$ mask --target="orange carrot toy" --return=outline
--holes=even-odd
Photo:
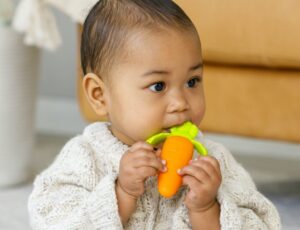
[[[198,133],[198,129],[195,125],[190,122],[183,123],[183,125],[171,128],[169,133],[160,133],[153,136],[148,139],[147,142],[154,146],[158,144],[166,139],[163,145],[162,149],[161,158],[167,161],[167,165],[168,171],[159,174],[158,179],[158,189],[161,195],[167,198],[171,197],[175,195],[182,183],[182,177],[176,171],[187,165],[193,156],[193,152],[194,148],[202,155],[207,155],[207,151],[202,144],[194,140]]]

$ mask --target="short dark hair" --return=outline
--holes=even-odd
[[[166,27],[172,27],[186,31],[191,30],[196,32],[196,29],[191,20],[179,6],[171,0],[99,0],[90,11],[84,23],[81,42],[81,62],[84,75],[90,72],[96,73],[98,75],[107,74],[113,62],[117,56],[117,52],[122,51],[122,47],[126,40],[133,30],[141,28],[146,29],[158,29]]]

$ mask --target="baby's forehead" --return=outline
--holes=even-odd
[[[201,51],[201,46],[198,37],[192,33],[188,33],[176,30],[165,30],[161,31],[147,31],[135,33],[126,40],[119,51],[115,55],[115,59],[112,68],[127,70],[126,68],[139,70],[145,67],[147,71],[154,70],[172,71],[173,68],[181,64],[187,68],[194,66],[202,62]]]
[[[190,30],[185,30],[172,27],[166,27],[158,26],[154,28],[144,28],[134,29],[128,33],[128,35],[123,39],[121,48],[116,55],[120,57],[121,54],[123,59],[129,56],[134,52],[141,52],[145,49],[154,49],[159,45],[164,47],[169,45],[169,42],[175,37],[180,37],[184,40],[194,41],[192,43],[198,44],[201,48],[200,40],[198,35],[196,31]]]

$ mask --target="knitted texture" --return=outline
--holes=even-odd
[[[110,133],[107,123],[98,122],[88,126],[82,135],[73,138],[65,145],[53,163],[35,179],[33,191],[30,196],[28,206],[32,229],[117,229],[123,229],[118,212],[118,204],[115,191],[115,182],[118,175],[120,160],[123,154],[129,147],[123,144]],[[222,183],[217,196],[221,209],[220,221],[222,229],[270,229],[275,230],[281,228],[278,213],[270,201],[258,192],[249,174],[238,164],[230,153],[221,145],[205,139],[200,133],[197,139],[203,143],[208,150],[209,154],[217,158],[220,164],[222,175]],[[182,187],[175,196],[170,199],[166,199],[160,196],[157,190],[157,177],[149,177],[145,183],[145,193],[137,200],[137,208],[124,229],[182,229],[191,229],[188,216],[188,211],[183,202],[186,192],[186,188]]]

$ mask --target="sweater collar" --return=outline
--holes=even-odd
[[[117,138],[113,135],[109,128],[110,124],[109,122],[96,122],[91,124],[86,127],[83,133],[83,135],[91,146],[96,152],[96,154],[105,154],[106,157],[108,157],[112,159],[112,163],[114,163],[114,166],[118,168],[120,160],[122,156],[129,148],[129,146],[123,143]]]

